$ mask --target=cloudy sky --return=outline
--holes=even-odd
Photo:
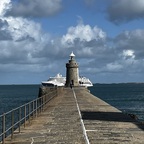
[[[79,64],[80,75],[88,77],[94,83],[108,83],[131,82],[144,82],[144,0],[0,0],[0,84],[39,84],[43,80],[47,80],[50,76],[54,76],[58,73],[65,75],[66,71],[65,64],[69,58],[69,54],[73,51],[76,56],[76,59]]]

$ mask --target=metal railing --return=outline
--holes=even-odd
[[[55,87],[54,89],[45,95],[29,102],[23,105],[12,110],[1,115],[0,116],[0,122],[1,120],[0,128],[1,132],[0,133],[0,143],[4,144],[5,142],[5,138],[11,135],[11,139],[13,139],[14,133],[15,130],[20,133],[22,125],[25,127],[26,127],[26,124],[30,124],[31,120],[36,117],[37,117],[39,113],[40,113],[44,110],[45,106],[53,97],[57,96],[57,90]]]

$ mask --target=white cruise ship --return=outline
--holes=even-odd
[[[54,77],[50,77],[47,81],[43,81],[41,82],[43,86],[47,86],[51,87],[58,86],[65,86],[66,81],[66,77],[64,77],[60,74],[58,74]],[[79,82],[80,86],[90,87],[94,85],[92,83],[88,78],[84,77],[79,77]]]

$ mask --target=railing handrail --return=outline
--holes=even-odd
[[[16,110],[22,107],[25,107],[23,106],[30,104],[28,103],[32,103],[32,102],[40,99],[46,95],[48,95],[46,94],[41,97],[35,99],[22,105],[11,110],[7,112],[4,113],[6,114],[11,113],[11,112]],[[49,94],[53,93],[53,91],[49,93],[47,94]],[[4,115],[2,114],[0,116],[1,117]]]
[[[13,138],[14,130],[15,129],[19,129],[19,133],[20,132],[20,128],[24,123],[24,128],[27,120],[31,121],[30,120],[30,118],[35,116],[36,118],[38,114],[39,113],[43,110],[45,105],[54,97],[57,95],[57,89],[54,89],[54,91],[50,91],[50,92],[40,97],[35,99],[20,106],[0,115],[0,119],[2,123],[0,135],[0,141],[2,141],[2,144],[6,143],[5,142],[6,135],[10,130],[12,131],[8,134],[12,136],[10,137]],[[9,118],[12,121],[7,122],[8,118],[7,117],[8,116],[12,118]],[[22,110],[23,108],[23,112],[22,114]],[[16,114],[14,113],[17,112]],[[10,126],[7,126],[8,125]]]

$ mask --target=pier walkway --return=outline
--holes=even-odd
[[[86,144],[104,144],[108,143],[113,144],[124,144],[128,143],[133,144],[144,143],[144,125],[137,122],[133,119],[127,115],[120,112],[120,111],[89,93],[87,89],[82,87],[77,87],[72,89],[68,88],[64,88],[61,94],[50,101],[44,111],[40,115],[24,128],[21,128],[21,133],[15,132],[13,140],[7,138],[5,142],[7,144]]]

